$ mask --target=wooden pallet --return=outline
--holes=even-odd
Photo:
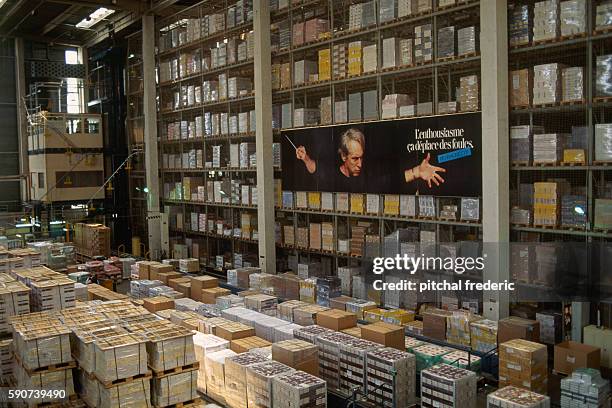
[[[583,38],[587,36],[587,33],[585,32],[583,33],[576,33],[563,36],[563,35],[558,39],[561,41],[566,41],[570,40]]]
[[[525,223],[511,223],[511,226],[516,227],[520,227],[518,228],[525,227],[529,227],[532,225]]]
[[[555,107],[559,106],[559,102],[555,102],[555,103],[534,104],[533,107],[536,108],[546,108]]]
[[[533,40],[533,44],[535,45],[548,44],[559,42],[561,40],[558,38],[549,38],[551,39]]]
[[[154,408],[182,408],[197,407],[201,406],[203,402],[201,398],[196,398],[184,402],[163,406],[154,405]]]
[[[147,373],[115,380],[109,381],[103,381],[98,378],[94,375],[93,377],[99,382],[106,388],[110,388],[119,385],[127,384],[133,381],[144,379],[148,379],[152,378],[152,372],[147,370]]]
[[[433,62],[433,60],[430,60],[426,61],[419,61],[414,63],[414,66],[420,66],[431,65]]]
[[[524,104],[526,105],[516,105],[511,107],[512,110],[525,110],[530,108],[531,106],[528,104]]]
[[[458,221],[456,217],[455,218],[447,217],[439,217],[438,220],[443,221],[449,221],[454,222]]]
[[[596,103],[607,103],[612,102],[612,96],[597,96],[599,97],[594,97],[593,100]]]
[[[462,219],[458,220],[463,223],[470,224],[475,224],[473,225],[479,224],[480,221],[472,220]]]
[[[528,161],[512,161],[511,165],[513,166],[511,167],[526,167],[530,166],[530,162]]]
[[[583,105],[585,104],[585,100],[583,99],[579,99],[581,100],[562,101],[559,103],[563,106],[568,106]]]
[[[556,229],[559,227],[555,225],[547,225],[549,224],[544,225],[534,224],[533,227],[536,228],[544,229],[548,229],[553,230],[551,229]]]
[[[593,161],[593,164],[597,166],[612,166],[612,161]]]
[[[441,57],[437,57],[437,61],[439,62],[443,62],[452,61],[458,58],[454,55],[452,56]]]
[[[599,233],[608,234],[612,233],[612,230],[606,229],[595,227],[594,226],[593,231]]]
[[[534,161],[533,164],[534,166],[539,167],[551,167],[558,166],[559,164],[559,162],[544,162]]]
[[[417,220],[428,220],[435,221],[436,219],[435,217],[427,216],[416,216]]]
[[[612,32],[612,26],[606,26],[608,27],[603,27],[597,28],[593,31],[593,35],[599,35],[606,34]]]
[[[532,45],[528,42],[529,43],[520,44],[510,45],[509,48],[512,49],[517,49],[526,48],[531,46]]]
[[[151,366],[150,368],[153,374],[152,374],[154,378],[158,378],[165,377],[171,375],[178,374],[199,369],[199,361],[194,363],[169,369],[158,371],[154,370]]]
[[[77,367],[76,361],[72,361],[59,364],[54,364],[33,369],[29,369],[24,366],[21,361],[19,355],[15,354],[14,356],[16,361],[18,362],[29,375],[41,373],[60,371],[75,368]]]
[[[586,231],[586,227],[572,226],[561,225],[557,228],[564,230],[571,231]]]
[[[582,167],[586,165],[586,163],[584,162],[571,162],[561,161],[560,164],[561,166],[568,167]]]

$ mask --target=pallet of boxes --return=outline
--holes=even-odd
[[[86,257],[92,258],[96,256],[101,256],[110,257],[111,253],[111,229],[101,224],[96,224],[78,223],[74,225],[74,244],[78,253]]]
[[[73,368],[77,366],[71,354],[70,339],[70,330],[62,324],[60,320],[45,311],[17,316],[13,316],[10,320],[13,331],[14,351],[15,360],[14,373],[17,389],[65,390],[64,395],[59,399],[53,395],[37,395],[22,402],[31,407],[47,403],[71,400],[77,400],[73,379]]]
[[[14,353],[13,340],[11,337],[12,329],[10,322],[11,317],[30,313],[30,289],[22,283],[16,281],[9,275],[0,273],[0,373],[0,386],[11,386],[15,385],[15,380],[13,368]]]
[[[197,384],[199,364],[196,359],[193,340],[193,331],[164,320],[130,324],[130,331],[136,336],[146,340],[146,348],[148,359],[148,365],[153,375],[151,383],[151,402],[154,407],[165,407],[180,404],[184,407],[195,406],[201,402],[197,393]]]

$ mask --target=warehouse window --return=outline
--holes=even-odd
[[[45,188],[45,174],[43,173],[38,173],[38,187],[41,188]]]
[[[97,134],[100,132],[100,119],[98,118],[87,117],[85,120],[84,133]]]
[[[79,113],[83,112],[82,80],[77,78],[66,78],[66,95],[67,113]]]
[[[72,64],[70,65],[79,64],[78,52],[79,51],[70,49],[65,51],[65,60],[66,64]]]
[[[56,179],[59,180],[57,187],[60,188],[69,188],[92,187],[98,187],[102,185],[104,177],[102,171],[74,171],[70,172],[58,171],[56,174]]]

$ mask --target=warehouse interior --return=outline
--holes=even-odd
[[[207,408],[442,407],[451,408],[611,408],[612,402],[612,0],[0,0],[0,283],[0,407]]]

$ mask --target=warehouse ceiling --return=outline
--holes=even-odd
[[[101,41],[115,35],[121,35],[130,30],[134,23],[138,23],[142,15],[146,13],[152,13],[163,16],[173,14],[183,7],[194,4],[196,0],[40,0],[0,0],[0,35],[20,37],[34,41],[83,46],[92,46]],[[77,24],[101,7],[115,11],[89,28],[77,27]]]

